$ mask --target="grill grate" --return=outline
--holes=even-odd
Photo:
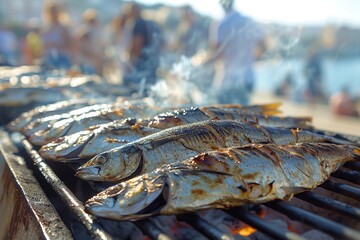
[[[297,207],[282,202],[274,201],[276,202],[267,203],[266,205],[273,209],[282,213],[290,217],[291,219],[299,221],[310,225],[324,231],[324,232],[329,233],[338,237],[349,239],[359,239],[360,233],[357,231],[345,226],[327,219],[319,216],[313,213],[309,212]]]
[[[69,209],[77,216],[78,220],[82,223],[93,238],[98,239],[113,239],[112,235],[106,231],[100,219],[88,214],[84,210],[84,205],[57,175],[49,165],[45,162],[27,139],[23,136],[19,147],[23,147],[45,179]],[[313,227],[330,235],[343,239],[360,239],[360,234],[359,229],[353,229],[336,222],[317,215],[311,212],[289,204],[284,202],[274,201],[263,205],[285,215],[292,219]],[[224,211],[228,214],[244,222],[267,235],[276,239],[305,239],[305,238],[291,231],[286,231],[270,222],[261,218],[252,212],[253,208],[250,206],[234,208]],[[296,195],[296,198],[300,199],[318,207],[325,208],[355,219],[360,219],[360,209],[337,200],[312,192],[307,192]],[[321,188],[352,198],[358,201],[360,200],[360,188],[353,186],[359,183],[356,178],[360,173],[353,170],[347,170],[342,168],[332,175],[334,177],[350,181],[356,184],[347,184],[333,178],[321,185]],[[176,220],[186,222],[204,236],[210,239],[234,239],[234,237],[222,231],[218,227],[199,216],[197,213],[178,215]],[[170,235],[164,231],[150,219],[146,219],[140,221],[134,222],[135,226],[152,239],[172,239]],[[358,162],[351,164],[346,164],[346,167],[359,166]],[[239,235],[235,239],[248,239]]]

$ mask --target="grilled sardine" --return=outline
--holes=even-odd
[[[204,153],[185,161],[171,164],[144,175],[139,176],[111,187],[92,198],[86,202],[86,211],[97,216],[119,220],[137,220],[157,214],[175,214],[211,208],[227,208],[252,203],[258,204],[277,199],[289,199],[295,194],[307,190],[313,189],[328,179],[331,173],[337,169],[343,163],[360,157],[360,149],[351,146],[317,143],[303,143],[294,145],[282,146],[270,144],[262,145],[251,145],[230,148]]]
[[[180,109],[165,113],[160,114],[151,119],[145,120],[138,122],[142,125],[146,125],[153,128],[165,129],[171,127],[207,120],[238,120],[244,122],[256,123],[265,126],[295,128],[308,128],[312,118],[306,117],[299,118],[289,117],[282,117],[272,116],[267,114],[267,109],[265,109],[263,113],[259,113],[255,107],[257,105],[246,107],[235,107],[231,105],[223,105],[225,106],[213,107],[196,107]]]
[[[143,137],[159,131],[158,129],[145,127],[131,122],[131,120],[125,120],[127,121],[119,122],[115,121],[107,124],[96,125],[82,131],[62,137],[41,147],[39,153],[43,158],[59,161],[69,161],[81,159],[89,159],[97,154],[116,147],[119,147]]]
[[[212,119],[235,119],[239,121],[258,123],[265,126],[293,128],[302,127],[307,127],[310,118],[300,118],[282,117],[268,116],[256,114],[249,114],[248,112],[256,112],[262,107],[257,105],[252,106],[226,105],[220,105],[216,107],[189,108],[174,110],[170,112],[158,115],[150,120],[145,120],[137,121],[133,127],[125,127],[117,122],[113,122],[92,127],[83,131],[68,135],[45,145],[40,149],[40,153],[44,158],[63,161],[76,159],[93,157],[97,154],[125,144],[130,140],[136,140],[139,138],[163,129],[179,125]],[[264,104],[263,111],[269,114],[274,112],[272,108]],[[106,139],[112,139],[112,141],[103,141]],[[90,146],[86,145],[91,142]],[[93,147],[96,142],[96,147]]]
[[[101,181],[118,181],[154,170],[162,165],[187,159],[203,152],[229,147],[242,145],[250,143],[260,143],[293,144],[299,142],[327,142],[344,143],[344,141],[307,131],[293,130],[278,128],[265,127],[254,124],[242,123],[238,121],[224,120],[217,121],[206,121],[175,127],[158,132],[118,148],[107,151],[96,156],[78,169],[77,176],[86,180]]]

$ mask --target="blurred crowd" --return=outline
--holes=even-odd
[[[142,84],[155,84],[158,79],[169,77],[171,66],[184,58],[195,69],[205,69],[200,75],[193,74],[191,81],[195,82],[201,90],[212,91],[218,103],[238,103],[247,104],[254,89],[255,76],[254,71],[254,62],[266,52],[266,35],[261,27],[248,17],[233,9],[234,0],[219,0],[219,6],[224,10],[224,17],[216,22],[210,18],[200,17],[189,5],[181,6],[171,12],[161,8],[152,11],[133,1],[129,1],[119,4],[118,14],[109,22],[102,22],[95,9],[88,9],[81,14],[82,23],[74,26],[65,6],[57,1],[44,1],[42,18],[30,19],[27,23],[24,36],[19,38],[7,25],[0,23],[0,65],[14,66],[19,65],[39,65],[45,68],[58,68],[76,71],[86,74],[97,74],[112,82],[136,87]],[[304,68],[304,74],[307,80],[306,89],[301,95],[310,102],[330,102],[336,114],[359,116],[354,106],[356,102],[348,96],[345,89],[328,100],[323,91],[322,80],[321,57],[315,49],[310,49]],[[288,95],[295,95],[292,76],[288,74],[276,90],[276,94],[283,97],[293,98]],[[342,111],[346,108],[351,110]]]

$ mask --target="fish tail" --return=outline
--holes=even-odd
[[[347,145],[360,146],[360,144],[357,144],[352,141],[345,139],[329,136],[326,136],[326,137],[329,141],[329,142],[342,145]]]
[[[352,154],[353,155],[355,159],[360,160],[360,147],[354,147]]]
[[[282,112],[279,109],[279,107],[283,104],[279,102],[273,102],[275,103],[263,104],[258,105],[259,109],[260,108],[264,115],[274,115],[279,114]]]
[[[320,134],[335,137],[335,138],[344,140],[352,142],[353,145],[360,146],[360,137],[358,136],[351,135],[342,133],[338,133],[327,130],[312,129],[312,131],[317,133]]]

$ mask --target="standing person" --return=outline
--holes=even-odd
[[[73,51],[72,43],[72,39],[70,31],[67,25],[68,21],[68,18],[63,9],[58,3],[54,2],[45,2],[44,9],[44,18],[45,28],[42,34],[42,38],[44,50],[43,64],[48,67],[63,68],[68,69],[72,66],[71,58]]]
[[[128,42],[127,51],[126,50],[127,61],[130,65],[130,66],[124,76],[124,83],[137,83],[142,80],[145,79],[147,83],[153,83],[156,78],[156,72],[159,62],[159,52],[156,52],[154,48],[155,39],[158,39],[159,31],[159,29],[154,22],[147,21],[142,18],[140,6],[136,3],[132,2],[133,3],[127,3],[123,6],[125,17],[123,28],[131,31],[131,41]]]
[[[323,92],[322,81],[322,69],[321,58],[319,54],[313,46],[309,51],[306,60],[304,70],[304,72],[307,82],[305,93],[305,98],[310,102],[321,102],[325,101],[325,97]]]
[[[98,19],[96,9],[88,9],[82,14],[83,24],[77,32],[76,36],[77,48],[77,56],[76,60],[80,66],[81,71],[86,74],[96,74],[102,75],[103,64],[104,58],[104,48],[105,46],[103,38],[102,29],[100,23]]]
[[[124,77],[131,69],[130,65],[128,62],[128,50],[131,40],[131,31],[130,27],[126,25],[127,17],[128,14],[124,11],[124,8],[122,8],[120,14],[115,17],[110,23],[105,32],[106,32],[106,56],[109,61],[104,67],[105,73],[103,74],[110,75],[106,78],[113,79],[110,81],[118,82],[122,82]]]
[[[356,100],[352,99],[347,88],[343,88],[340,92],[334,93],[329,100],[331,112],[335,115],[343,115],[348,116],[359,117],[359,113],[357,109]]]
[[[251,19],[234,10],[234,0],[220,0],[219,2],[225,12],[225,16],[212,31],[211,36],[210,49],[202,61],[200,57],[200,63],[207,63],[215,60],[215,76],[213,84],[216,92],[217,90],[217,101],[220,103],[236,103],[247,104],[254,87],[254,76],[253,65],[255,57],[255,51],[256,47],[263,43],[263,34],[258,25],[254,23]],[[199,62],[198,56],[194,58],[195,64]]]
[[[36,65],[38,64],[38,60],[42,57],[43,51],[43,45],[41,37],[40,29],[40,24],[38,20],[39,19],[33,18],[31,20],[30,18],[28,25],[29,31],[26,36],[25,40],[24,55],[25,64],[32,65]]]
[[[176,38],[177,40],[174,47],[176,48],[179,53],[184,55],[187,57],[191,57],[200,49],[204,49],[207,47],[208,31],[204,23],[199,20],[198,17],[192,8],[188,5],[184,5],[179,8],[180,15],[181,19],[176,32],[177,37]]]
[[[9,29],[9,27],[2,23],[0,25],[0,65],[10,66],[14,66],[16,63],[16,49],[18,46],[16,35]]]

